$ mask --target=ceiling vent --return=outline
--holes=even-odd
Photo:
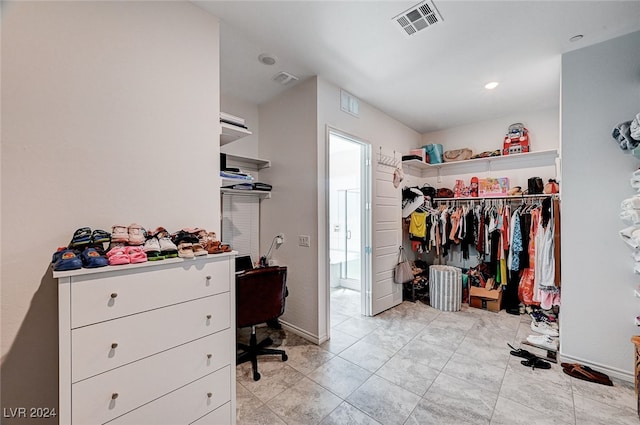
[[[287,72],[283,71],[281,71],[273,77],[273,80],[283,85],[286,85],[292,82],[298,81],[300,79],[299,78]]]
[[[402,32],[407,36],[411,36],[422,30],[443,20],[440,14],[434,4],[431,0],[426,0],[414,6],[393,18],[393,19],[400,27]]]

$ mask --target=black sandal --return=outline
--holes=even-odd
[[[550,369],[551,367],[550,363],[549,363],[545,361],[540,358],[534,356],[534,357],[527,360],[525,360],[521,361],[521,364],[525,366],[530,367],[534,370],[537,368],[542,369]]]
[[[507,343],[507,345],[513,350],[509,353],[514,356],[524,358],[528,360],[536,357],[537,356],[533,354],[526,350],[521,349],[517,349]]]

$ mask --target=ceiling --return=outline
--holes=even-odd
[[[196,1],[193,2],[221,19],[221,92],[259,106],[295,84],[282,85],[272,80],[275,74],[285,71],[303,79],[317,75],[343,89],[417,131],[423,133],[511,115],[516,111],[531,111],[555,107],[559,105],[561,54],[632,32],[640,30],[640,1],[467,1],[433,0],[442,20],[411,36],[407,35],[393,18],[419,3],[418,1]],[[258,56],[263,53],[275,54],[277,63],[269,66],[259,62]],[[492,80],[501,84],[493,90],[484,89],[484,85]],[[584,35],[580,41],[570,42],[571,36]]]

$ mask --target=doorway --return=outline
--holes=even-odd
[[[369,241],[371,236],[370,201],[370,146],[361,140],[333,129],[329,129],[329,285],[330,327],[335,326],[353,316],[369,315],[370,307],[369,287],[370,271]]]

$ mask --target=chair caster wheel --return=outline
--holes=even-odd
[[[253,379],[254,381],[258,381],[262,378],[261,377],[260,373],[256,372],[254,372],[253,375]]]
[[[288,358],[287,354],[282,354],[282,360],[283,362],[288,360]]]

